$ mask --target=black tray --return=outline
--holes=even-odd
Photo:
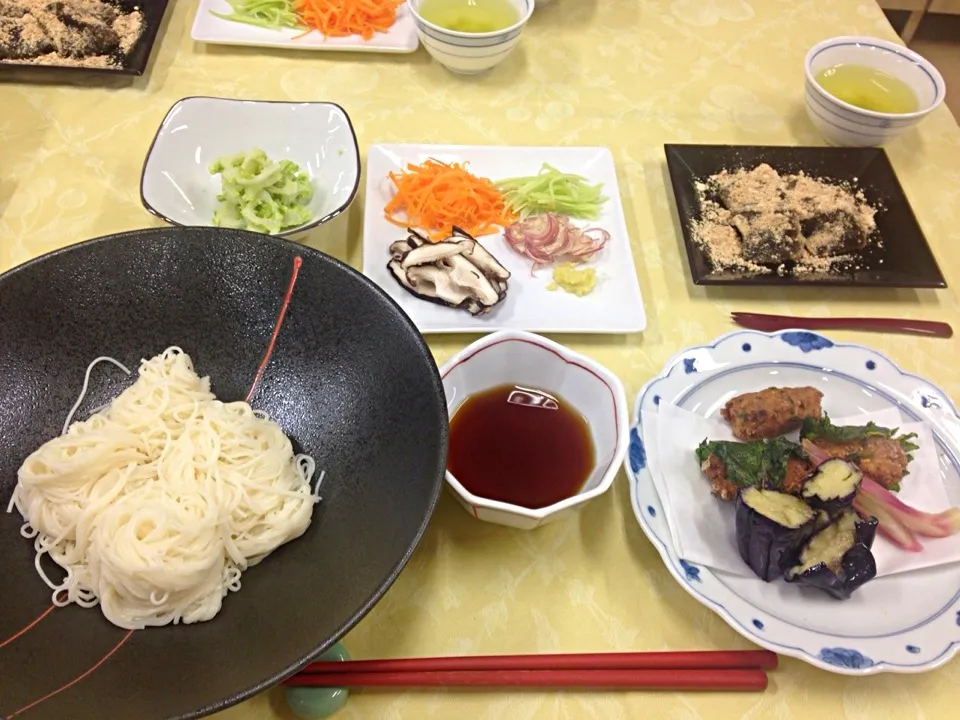
[[[945,279],[928,244],[885,152],[876,148],[852,148],[665,144],[664,148],[687,252],[693,282],[698,285],[871,286],[933,288],[946,288]],[[725,169],[749,168],[765,162],[781,173],[804,172],[809,175],[839,182],[851,182],[861,189],[872,206],[881,208],[876,217],[877,231],[882,240],[882,245],[873,244],[858,258],[857,267],[830,274],[777,275],[715,269],[706,254],[693,238],[692,226],[701,216],[695,183]]]
[[[142,12],[145,24],[143,32],[132,51],[127,57],[123,66],[117,67],[78,67],[55,65],[41,65],[4,61],[0,61],[0,80],[9,74],[16,74],[18,79],[41,79],[45,80],[78,78],[97,76],[141,76],[145,73],[169,0],[109,0],[112,4],[129,11],[137,8]]]

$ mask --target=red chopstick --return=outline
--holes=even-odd
[[[304,668],[302,674],[333,673],[489,671],[580,670],[631,670],[740,669],[776,669],[778,660],[777,654],[764,650],[740,651],[691,651],[512,655],[416,658],[315,662]]]
[[[763,650],[738,651],[647,652],[444,657],[322,662],[312,663],[301,673],[285,681],[285,685],[307,687],[444,687],[609,688],[663,690],[704,690],[758,691],[767,688],[766,670],[777,668],[777,654]]]
[[[735,323],[747,328],[767,332],[788,329],[800,328],[812,330],[843,329],[847,330],[913,334],[933,337],[950,338],[953,333],[952,327],[945,322],[908,319],[904,318],[815,318],[773,315],[743,312],[733,312],[731,316]]]
[[[284,685],[302,687],[346,687],[350,688],[391,687],[413,688],[420,687],[578,688],[583,689],[602,688],[659,690],[710,691],[761,691],[767,688],[767,675],[762,669],[691,669],[577,670],[508,670],[409,672],[350,672],[301,674],[284,681]]]

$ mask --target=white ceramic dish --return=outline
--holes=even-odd
[[[340,106],[325,102],[307,103],[235,100],[205,97],[191,97],[178,101],[166,115],[158,130],[145,160],[141,177],[141,201],[148,211],[173,225],[210,226],[221,186],[220,176],[209,174],[209,164],[219,157],[260,147],[272,160],[289,159],[299,164],[314,183],[314,194],[310,207],[315,219],[306,225],[284,231],[282,236],[299,234],[324,223],[346,210],[356,195],[359,186],[360,166],[358,145],[349,117]]]
[[[497,65],[509,56],[519,43],[521,34],[534,9],[534,0],[509,0],[516,10],[520,18],[515,24],[500,31],[480,33],[472,33],[453,31],[427,21],[417,12],[425,0],[409,0],[409,5],[420,41],[432,57],[452,72],[467,75],[482,73]]]
[[[920,55],[901,45],[877,38],[854,36],[841,36],[818,43],[808,53],[805,60],[805,100],[808,117],[829,143],[842,146],[878,146],[903,133],[918,123],[945,100],[946,87],[942,76],[932,64]],[[822,88],[815,80],[817,73],[839,64],[859,64],[877,68],[905,82],[916,94],[920,108],[917,112],[900,114],[883,113],[866,110],[837,99]]]
[[[719,410],[731,396],[773,385],[791,386],[812,385],[824,391],[824,407],[836,418],[894,408],[905,421],[925,421],[933,426],[944,484],[951,503],[960,505],[960,418],[948,395],[934,385],[902,370],[882,354],[863,346],[839,344],[815,333],[794,330],[776,333],[734,332],[708,345],[690,348],[676,355],[658,376],[646,384],[637,397],[627,467],[634,514],[671,573],[684,589],[751,641],[776,652],[796,657],[829,671],[853,675],[893,672],[913,673],[937,668],[952,659],[960,645],[960,574],[957,563],[885,576],[865,584],[851,599],[839,602],[822,593],[805,593],[781,581],[766,583],[755,577],[741,577],[688,562],[677,554],[665,518],[664,506],[648,467],[656,448],[645,442],[641,414],[669,402],[706,417],[719,417]]]
[[[488,332],[505,329],[560,333],[625,333],[642,331],[647,323],[623,212],[612,154],[607,148],[408,145],[373,145],[368,152],[363,237],[363,272],[395,299],[423,333]],[[417,298],[401,287],[388,270],[389,244],[406,236],[403,230],[385,219],[383,210],[394,191],[387,173],[401,171],[410,163],[421,163],[431,157],[443,161],[469,162],[468,169],[476,175],[496,179],[537,173],[544,161],[563,171],[582,174],[593,182],[602,182],[607,198],[601,218],[593,224],[611,232],[611,240],[589,265],[597,268],[598,282],[594,291],[581,298],[560,290],[547,291],[553,268],[543,268],[531,275],[531,262],[511,249],[501,234],[483,236],[478,240],[511,272],[506,297],[490,313],[475,317],[463,310],[453,309]]]
[[[447,483],[464,509],[478,519],[522,529],[531,529],[577,512],[585,503],[609,490],[626,453],[628,442],[628,411],[623,385],[614,374],[589,358],[538,335],[514,331],[503,331],[486,336],[470,345],[448,361],[440,370],[449,413],[451,417],[468,396],[509,382],[557,394],[573,406],[588,422],[596,454],[596,466],[579,494],[544,508],[535,510],[476,496],[470,492],[448,471],[446,475]]]
[[[417,49],[419,42],[411,13],[406,5],[398,7],[396,23],[385,33],[377,33],[368,41],[359,36],[325,39],[318,31],[296,39],[304,31],[295,29],[272,30],[226,20],[212,15],[211,11],[228,14],[232,11],[226,0],[200,0],[191,32],[192,40],[214,44],[241,45],[301,50],[377,52],[386,53],[412,53]]]

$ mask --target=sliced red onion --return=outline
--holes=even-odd
[[[610,239],[610,233],[600,228],[579,229],[570,222],[569,218],[551,213],[543,213],[513,224],[506,229],[505,236],[507,241],[515,251],[533,260],[535,269],[540,266],[563,261],[582,262],[603,248]]]

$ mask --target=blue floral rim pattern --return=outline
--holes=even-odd
[[[955,654],[960,640],[948,641],[936,657],[929,657],[919,663],[905,663],[892,660],[876,660],[857,649],[843,646],[825,646],[816,652],[776,642],[758,632],[766,629],[765,622],[755,617],[744,625],[721,604],[694,587],[695,582],[701,584],[700,568],[681,558],[670,557],[673,553],[646,516],[657,518],[657,508],[647,505],[647,513],[641,513],[637,504],[639,479],[635,470],[630,474],[632,502],[636,516],[648,536],[654,543],[668,567],[678,579],[686,579],[686,589],[706,606],[715,610],[730,624],[748,637],[773,650],[812,660],[858,674],[885,668],[931,668]],[[805,354],[834,347],[855,349],[870,352],[876,359],[869,361],[874,369],[881,364],[896,371],[901,377],[915,380],[937,391],[927,380],[903,370],[881,353],[859,345],[836,343],[820,335],[807,331],[790,331],[770,334],[750,331],[727,334],[713,343],[684,351],[685,356],[696,349],[713,349],[722,343],[739,338],[777,338]],[[636,399],[634,425],[631,429],[631,438],[635,433],[642,448],[640,410],[648,398],[648,394],[659,381],[674,374],[680,359],[684,359],[684,371],[688,372],[686,365],[687,358],[681,356],[645,385]],[[938,408],[960,417],[956,407],[946,395],[942,405],[937,402],[939,396],[932,394],[912,395],[923,408]],[[943,609],[915,627],[923,627],[940,617],[960,600],[960,590],[957,596]],[[912,644],[905,647],[906,652],[915,655],[921,654],[921,648]],[[742,342],[739,349],[746,354],[755,348],[748,342]],[[940,449],[948,454],[952,463],[956,465],[958,459],[941,444]],[[960,628],[960,610],[955,610],[955,624]],[[896,401],[902,411],[908,408]]]
[[[635,473],[646,467],[646,454],[643,442],[639,435],[637,428],[632,428],[630,432],[630,439],[628,453],[630,465]]]
[[[865,656],[858,651],[851,649],[835,647],[837,648],[824,648],[818,653],[818,658],[825,662],[836,666],[853,669],[861,669],[870,667],[876,664],[871,658]]]
[[[685,573],[687,580],[691,582],[702,582],[699,575],[700,571],[699,567],[688,562],[680,558],[679,562]]]
[[[780,339],[789,345],[800,348],[805,354],[813,351],[833,347],[834,343],[828,339],[818,334],[806,331],[789,331],[781,334]]]

